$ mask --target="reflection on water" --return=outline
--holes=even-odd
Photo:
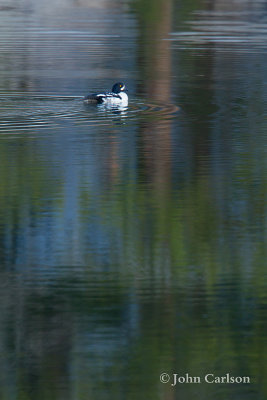
[[[266,10],[262,1],[247,2],[154,0],[80,1],[61,0],[57,2],[0,2],[1,35],[0,74],[0,286],[1,398],[85,399],[178,399],[182,398],[211,399],[265,399],[267,394],[266,377],[266,249],[266,38]],[[129,106],[124,109],[85,105],[82,100],[84,94],[109,88],[117,80],[124,80],[129,88]],[[180,384],[176,386],[160,383],[159,376],[163,373],[204,377],[206,373],[251,377],[251,385]]]

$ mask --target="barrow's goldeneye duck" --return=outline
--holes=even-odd
[[[123,83],[119,82],[113,85],[112,90],[111,92],[106,92],[98,94],[91,94],[84,97],[84,102],[89,103],[113,105],[120,105],[127,106],[128,104],[128,96],[125,91],[125,86]]]

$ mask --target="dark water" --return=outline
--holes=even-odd
[[[0,399],[35,399],[110,399],[204,399],[267,399],[266,319],[267,299],[266,259],[267,173],[267,5],[265,1],[109,0],[1,1],[0,6],[0,280]],[[81,99],[87,93],[110,88],[118,80],[124,81],[129,88],[129,108],[123,109],[85,106]],[[250,377],[251,384],[208,384],[203,380],[206,374]],[[172,387],[173,375],[201,377],[201,384],[178,384]],[[161,373],[170,374],[170,383],[160,383]]]

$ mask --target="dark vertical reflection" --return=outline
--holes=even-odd
[[[134,3],[139,26],[138,49],[137,48],[139,71],[140,75],[139,92],[146,96],[149,102],[155,102],[163,106],[171,103],[171,57],[170,44],[166,39],[171,30],[172,20],[172,0],[164,1],[158,0],[156,2],[139,0]],[[164,209],[164,204],[167,200],[165,196],[169,196],[171,175],[171,124],[168,120],[160,121],[152,121],[146,121],[140,125],[139,135],[140,145],[139,149],[140,155],[143,160],[144,171],[142,171],[146,176],[147,183],[152,184],[153,189],[153,193],[157,193],[157,204],[155,204],[161,214]],[[163,214],[160,218],[166,218]]]
[[[136,0],[134,3],[137,16],[139,23],[138,50],[138,63],[141,81],[139,85],[139,91],[144,94],[148,94],[151,99],[163,103],[170,103],[171,69],[171,54],[169,42],[165,40],[171,30],[172,18],[171,19],[172,5],[172,0],[165,1],[159,0],[146,2],[142,0]]]

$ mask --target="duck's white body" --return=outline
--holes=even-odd
[[[128,96],[125,92],[121,92],[118,94],[114,93],[110,92],[112,93],[105,93],[96,95],[96,97],[100,100],[99,103],[101,103],[109,105],[118,105],[127,106],[128,104]]]
[[[113,106],[122,106],[124,107],[128,105],[128,96],[125,91],[125,85],[119,82],[112,86],[112,92],[96,94],[89,95],[84,98],[84,102],[89,103],[103,104]]]

